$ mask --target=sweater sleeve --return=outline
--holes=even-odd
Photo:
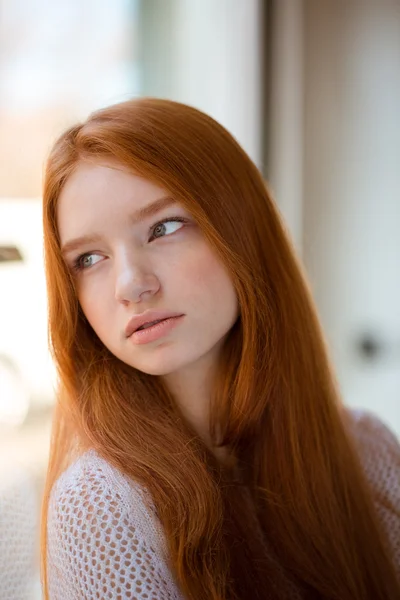
[[[389,549],[400,581],[400,446],[399,441],[389,428],[376,417],[369,413],[358,410],[351,413],[356,445],[359,452],[364,472],[371,488],[376,508],[389,544]]]
[[[80,463],[58,481],[53,489],[49,504],[47,534],[48,538],[48,568],[47,577],[50,600],[123,600],[127,599],[144,600],[177,600],[181,598],[167,566],[160,537],[161,533],[153,515],[146,505],[142,494],[131,485],[109,465],[100,459],[93,458],[84,464]]]

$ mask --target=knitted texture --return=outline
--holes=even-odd
[[[168,558],[164,535],[149,494],[140,486],[122,474],[93,451],[89,451],[78,459],[58,480],[52,490],[48,515],[48,580],[50,600],[127,600],[178,600],[183,598],[168,567]],[[400,578],[400,446],[394,435],[375,417],[361,411],[353,411],[352,427],[366,476],[370,484],[378,512],[388,536],[392,556]]]
[[[130,481],[93,451],[88,451],[57,482],[51,497],[48,516],[48,577],[50,600],[109,600],[141,599],[152,600],[177,600],[182,598],[173,580],[166,563],[166,548],[162,530],[149,497],[141,487]]]
[[[352,410],[354,438],[360,455],[365,476],[369,482],[377,512],[389,542],[389,551],[392,556],[399,580],[400,580],[400,444],[395,435],[377,418],[361,410],[356,411]]]
[[[0,491],[0,600],[31,600],[32,596],[31,591],[36,570],[37,530],[39,513],[37,499],[37,491],[35,487],[33,475],[22,468],[13,466],[12,472],[1,472]]]

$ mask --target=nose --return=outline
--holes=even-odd
[[[160,283],[158,278],[152,269],[149,265],[141,264],[137,261],[129,257],[127,253],[123,253],[116,261],[115,292],[115,297],[117,301],[123,304],[137,303],[150,298],[158,292],[160,288]]]

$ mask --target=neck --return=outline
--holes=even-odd
[[[167,375],[163,377],[165,383],[175,399],[183,416],[189,424],[203,440],[210,449],[212,450],[219,460],[222,460],[226,453],[225,449],[215,447],[212,442],[210,432],[210,406],[216,373],[216,361],[211,359],[213,357],[205,356],[194,364],[189,365],[179,371]]]

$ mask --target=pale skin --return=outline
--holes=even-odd
[[[208,411],[215,368],[223,342],[239,315],[238,301],[231,279],[189,212],[165,190],[151,182],[129,172],[119,164],[81,162],[65,184],[58,202],[57,217],[61,245],[66,263],[74,275],[79,302],[88,321],[104,345],[123,362],[145,373],[162,377],[173,394],[184,416],[209,446]],[[179,325],[158,340],[139,346],[133,345],[124,333],[128,320],[148,309],[176,311],[184,315]]]

